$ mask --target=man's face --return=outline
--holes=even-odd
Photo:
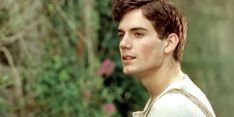
[[[158,35],[150,21],[144,17],[141,9],[136,9],[131,11],[124,15],[123,19],[120,21],[118,29],[118,34],[120,38],[119,49],[120,49],[121,59],[123,67],[123,72],[130,75],[140,76],[145,74],[145,73],[157,71],[160,67],[162,64],[164,57],[164,41],[159,39]]]

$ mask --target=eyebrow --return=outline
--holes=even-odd
[[[148,31],[148,29],[141,27],[135,27],[130,29],[131,32],[136,31],[143,30],[144,31]],[[123,32],[125,32],[121,29],[118,29],[118,33]]]

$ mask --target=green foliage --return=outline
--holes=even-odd
[[[122,67],[119,59],[117,31],[116,30],[117,26],[112,19],[111,10],[111,1],[101,0],[102,1],[88,0],[44,0],[40,1],[30,0],[20,0],[16,1],[12,0],[2,0],[0,6],[0,48],[5,47],[10,56],[8,56],[0,49],[0,116],[45,117],[126,117],[136,110],[142,110],[148,96],[142,86],[137,79],[127,76],[122,73]],[[228,9],[226,15],[220,10],[216,11],[218,7],[217,0],[213,2],[206,0],[204,2],[186,1],[178,2],[187,13],[189,23],[188,38],[183,65],[184,70],[206,93],[214,106],[218,116],[229,116],[233,105],[232,97],[234,97],[230,92],[233,92],[231,76],[233,75],[233,59],[227,53],[231,55],[228,50],[232,50],[232,38],[231,34],[232,28],[229,24],[227,18],[233,18]],[[221,3],[228,6],[227,1]],[[11,66],[9,60],[13,62]],[[12,69],[15,69],[14,73]]]
[[[139,83],[128,77],[122,74],[121,66],[118,53],[118,41],[115,30],[116,27],[111,17],[110,2],[99,2],[94,7],[97,11],[93,22],[96,26],[98,36],[97,37],[98,41],[97,45],[92,46],[97,46],[96,55],[89,55],[87,47],[82,48],[86,53],[79,53],[79,43],[82,43],[80,37],[77,32],[84,34],[85,30],[83,28],[85,25],[82,19],[83,15],[79,4],[83,1],[67,1],[53,2],[45,1],[43,4],[46,9],[47,17],[50,22],[48,33],[49,37],[43,40],[44,46],[42,61],[40,67],[36,66],[33,66],[35,79],[32,84],[26,84],[29,92],[31,92],[33,102],[31,115],[41,117],[54,116],[59,117],[70,116],[68,117],[75,116],[86,117],[90,116],[94,117],[105,116],[127,116],[132,111],[144,106],[145,94],[143,88]],[[112,59],[115,65],[115,69],[110,76],[100,76],[95,73],[100,67],[103,61],[108,58]],[[89,63],[90,56],[93,56],[92,60],[92,64]],[[114,105],[114,111],[110,106]],[[100,21],[106,21],[104,22],[98,22],[100,17]],[[29,78],[26,74],[25,79]],[[77,58],[83,58],[81,60]]]

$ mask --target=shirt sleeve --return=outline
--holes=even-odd
[[[196,105],[189,99],[183,95],[174,93],[170,93],[163,96],[155,102],[154,103],[151,108],[147,117],[205,117],[204,113],[200,110],[200,108]]]

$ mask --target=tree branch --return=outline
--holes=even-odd
[[[16,68],[12,57],[9,51],[6,47],[0,47],[0,51],[2,51],[6,57],[8,61],[12,71],[14,84],[14,101],[17,106],[20,106],[22,101],[23,101],[23,96],[22,85],[22,81],[18,72]],[[21,115],[23,115],[23,113],[21,112],[23,112],[21,108],[19,111],[20,116]]]
[[[2,42],[0,40],[0,46],[6,45],[14,42],[21,39],[24,39],[19,37],[23,37],[23,35],[24,35],[30,30],[35,27],[37,27],[35,26],[39,24],[39,21],[36,21],[26,27],[25,29],[19,32],[12,36],[3,38],[2,40],[1,38]]]

